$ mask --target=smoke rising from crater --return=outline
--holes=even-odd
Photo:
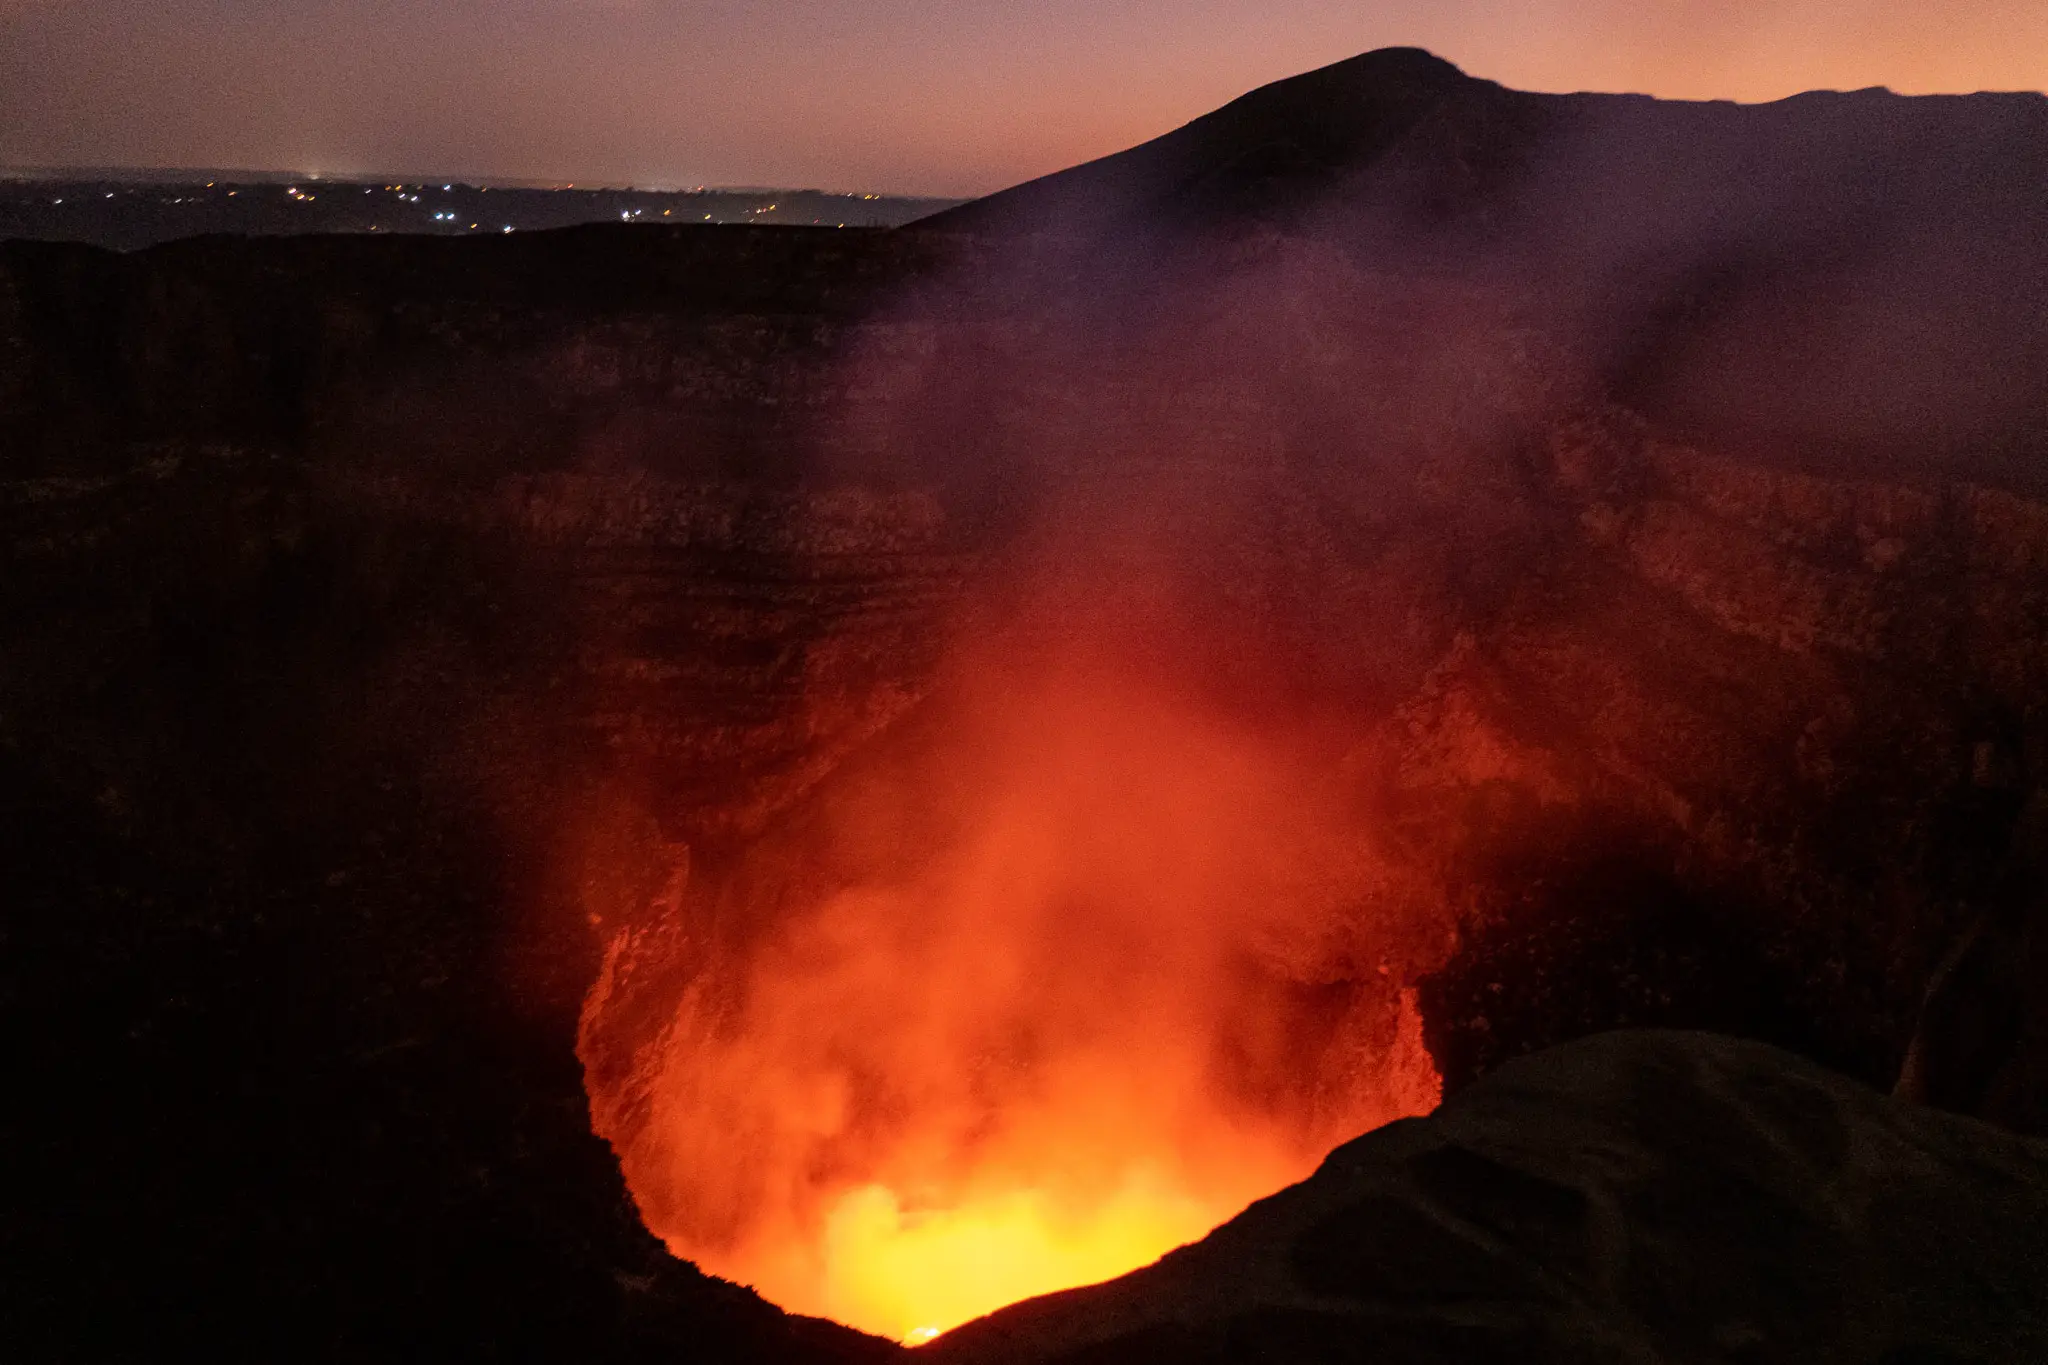
[[[1667,502],[1628,522],[1658,473],[1633,401],[1668,430],[1788,445],[1825,430],[1862,452],[1916,451],[1922,477],[2006,457],[1974,441],[2021,432],[2041,393],[2023,363],[2041,332],[1993,300],[1996,276],[2033,289],[2039,256],[1987,257],[2025,236],[1965,168],[1889,195],[1884,177],[1957,120],[1996,125],[1969,145],[1990,158],[2040,101],[1913,108],[1856,96],[1761,111],[1539,99],[1468,81],[1420,54],[1394,54],[1406,122],[1366,163],[1335,166],[1314,136],[1215,168],[1171,145],[1110,191],[1095,172],[961,214],[1012,217],[953,241],[955,268],[850,332],[835,393],[813,421],[813,482],[919,492],[941,508],[974,564],[912,705],[743,845],[692,861],[657,920],[627,918],[583,1019],[593,1109],[651,1228],[679,1253],[787,1304],[900,1336],[943,1328],[1013,1297],[1111,1274],[1191,1237],[1360,1128],[1429,1106],[1437,1090],[1413,991],[1474,925],[1542,898],[1527,845],[1613,820],[1591,860],[1644,850],[1657,887],[1661,841],[1701,837],[1687,793],[1761,758],[1726,744],[1658,776],[1640,758],[1710,725],[1654,699],[1675,603],[1690,593],[1726,632],[1785,646],[1741,683],[1793,711],[1828,669],[1797,628],[1687,574],[1684,516]],[[1890,335],[1953,336],[1945,356],[1843,345],[1861,317]],[[1709,717],[1739,688],[1711,678],[1672,685]],[[1108,204],[1120,217],[1076,233],[1074,212]],[[1942,203],[1983,213],[1945,234]]]

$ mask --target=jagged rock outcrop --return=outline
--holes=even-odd
[[[2048,1346],[2048,1147],[1969,1120],[1902,1105],[1777,1050],[1702,1034],[1621,1031],[1554,1049],[1503,1066],[1427,1118],[1400,1121],[1336,1149],[1311,1179],[1259,1202],[1203,1240],[1119,1280],[1019,1304],[957,1330],[926,1350],[935,1361],[980,1365],[1049,1365],[1053,1362],[1566,1362],[2031,1362]]]
[[[1982,486],[1820,476],[1653,438],[1639,427],[1560,426],[1540,466],[1573,542],[1547,569],[1549,592],[1528,598],[1436,678],[1413,723],[1441,727],[1451,715],[1514,748],[1512,770],[1445,775],[1465,790],[1490,780],[1521,791],[1530,806],[1607,802],[1683,852],[1626,888],[1565,878],[1584,915],[1603,900],[1661,901],[1663,921],[1695,920],[1711,957],[1742,941],[1825,997],[1791,1009],[1809,1019],[1892,1016],[1864,1035],[1903,1038],[1933,967],[1987,905],[2040,895],[2019,812],[2042,781],[2041,706],[2039,503]],[[1484,1035],[1544,992],[1536,959],[1553,950],[1586,961],[1604,951],[1644,972],[1617,922],[1612,940],[1569,948],[1503,943],[1478,996],[1437,1012],[1481,1071],[1497,1053]],[[1895,1063],[1810,1033],[1804,1046],[1879,1081]],[[1780,977],[1763,995],[1797,996]],[[1492,951],[1473,942],[1465,951],[1474,965]]]

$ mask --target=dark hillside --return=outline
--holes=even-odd
[[[1435,273],[1491,282],[1544,303],[1546,325],[1612,378],[1616,394],[1651,416],[1719,440],[1853,449],[1891,471],[1932,461],[1982,479],[2038,482],[2048,448],[2048,97],[2033,93],[1902,98],[1887,91],[1815,92],[1764,105],[1665,102],[1631,95],[1543,95],[1509,90],[1414,49],[1385,49],[1272,84],[1148,143],[924,219],[923,230],[1059,237],[1120,259],[1135,247],[1279,232],[1338,244],[1361,269]]]

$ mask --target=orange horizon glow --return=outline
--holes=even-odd
[[[939,12],[884,0],[829,8],[788,0],[731,11],[614,0],[507,11],[504,22],[342,3],[310,9],[272,0],[223,0],[218,21],[195,27],[174,11],[121,0],[0,0],[0,50],[18,54],[0,81],[0,165],[328,167],[375,175],[406,165],[450,175],[619,184],[745,184],[956,196],[978,195],[1145,141],[1261,85],[1382,46],[1423,46],[1479,77],[1532,91],[1607,91],[1758,103],[1809,90],[1887,86],[1903,93],[2048,89],[2048,7],[2017,0],[1968,0],[1935,8],[1900,0],[1629,4],[1616,0],[1548,0],[1518,5],[1401,0],[1365,11],[1333,0],[1222,3],[1195,12],[1157,0],[1020,8],[970,0]]]

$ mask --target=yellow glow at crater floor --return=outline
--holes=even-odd
[[[845,1193],[830,1213],[825,1240],[825,1295],[831,1317],[916,1346],[1003,1305],[1045,1293],[1111,1278],[1148,1263],[1176,1247],[1200,1237],[1237,1208],[1209,1208],[1154,1181],[1134,1178],[1108,1200],[1082,1213],[1065,1211],[1031,1191],[1007,1192],[953,1208],[909,1212],[888,1188],[872,1184]]]

